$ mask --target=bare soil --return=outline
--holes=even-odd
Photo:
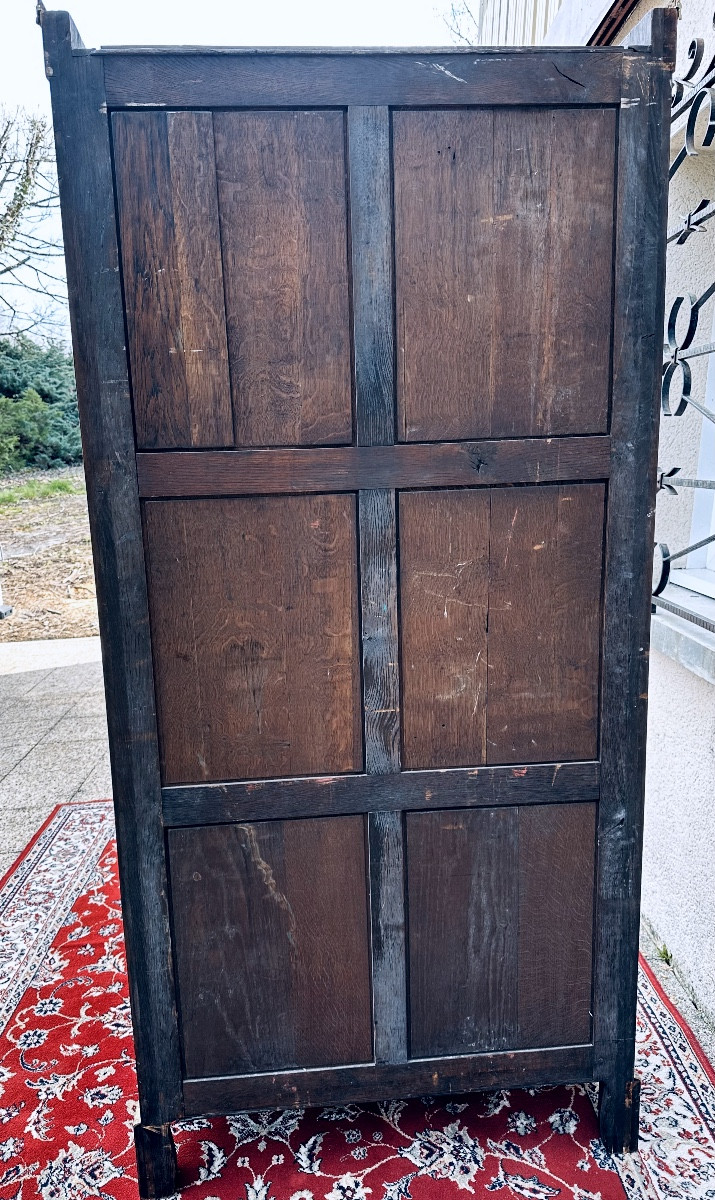
[[[3,604],[12,605],[13,613],[0,621],[0,642],[92,636],[99,633],[86,499],[81,468],[68,468],[60,471],[24,472],[0,479],[0,488],[14,488],[30,479],[44,481],[67,477],[80,489],[77,494],[56,494],[40,499],[29,499],[0,507],[0,581]]]

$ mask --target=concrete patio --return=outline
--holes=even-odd
[[[0,877],[4,874],[55,805],[62,802],[106,798],[112,794],[99,637],[0,644]]]

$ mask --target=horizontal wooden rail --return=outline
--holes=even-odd
[[[466,1056],[415,1060],[399,1064],[362,1064],[319,1070],[297,1070],[266,1074],[185,1080],[184,1085],[185,1116],[238,1112],[246,1108],[279,1108],[373,1101],[419,1096],[425,1094],[445,1094],[510,1087],[579,1082],[592,1079],[593,1051],[591,1044],[543,1049],[489,1052]]]
[[[501,53],[413,51],[392,54],[336,52],[308,55],[302,52],[266,53],[198,53],[172,54],[112,52],[104,57],[106,96],[109,107],[174,106],[185,108],[240,107],[305,107],[361,105],[598,105],[619,104],[621,95],[619,71],[614,70],[614,57],[625,54],[621,48],[593,53],[591,48],[552,50],[525,49]]]
[[[244,450],[154,451],[137,453],[139,492],[142,499],[283,493],[352,491],[385,488],[406,489],[543,483],[608,479],[610,464],[610,437],[599,435],[588,437],[544,438],[382,446]]]
[[[596,761],[414,771],[385,775],[342,775],[163,787],[162,792],[163,819],[166,827],[197,826],[255,820],[323,816],[390,810],[419,810],[449,807],[474,807],[596,801],[599,797],[599,765]]]

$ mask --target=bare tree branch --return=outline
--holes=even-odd
[[[447,27],[455,41],[467,46],[479,46],[482,42],[483,0],[477,0],[478,6],[476,10],[465,0],[453,0],[447,13],[444,18]]]
[[[52,142],[46,120],[18,110],[14,112],[0,110],[0,333],[20,334],[46,325],[50,337],[59,329],[66,332],[66,280],[60,266],[63,254],[58,215],[59,203]],[[60,260],[54,270],[48,269],[54,259]]]

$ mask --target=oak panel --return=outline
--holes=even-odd
[[[518,808],[499,809],[447,810],[406,815],[409,923],[410,1051],[412,1057],[438,1056],[517,1046],[518,988],[517,974],[518,866]]]
[[[291,112],[222,112],[214,117],[228,340],[237,445],[260,446],[346,443],[352,440],[352,415],[344,119],[342,112],[295,111]]]
[[[596,805],[584,803],[574,805],[523,808],[519,810],[519,998],[519,1045],[536,1047],[589,1041],[591,1037],[592,978]]]
[[[409,909],[410,1047],[413,1058],[523,1047],[584,1044],[590,1037],[595,836],[595,804],[577,804],[520,808],[440,811],[407,814],[407,862]]]
[[[491,496],[487,732],[487,763],[502,763],[589,759],[597,757],[597,745],[604,508],[604,486],[597,484],[492,489]]]
[[[151,502],[143,506],[163,781],[174,783],[362,770],[355,497],[346,495],[251,499]]]
[[[399,502],[403,764],[405,768],[443,768],[486,762],[487,621],[489,578],[489,524],[490,496],[487,491],[449,491],[403,492]]]
[[[393,119],[394,142],[398,427],[400,439],[410,441],[604,432],[607,428],[610,363],[615,122],[613,110],[496,110],[395,112]]]
[[[372,1056],[370,982],[368,956],[365,837],[363,817],[264,823],[171,831],[169,845],[184,1060],[188,1076],[208,1076],[369,1061]]]
[[[211,113],[202,112],[153,113],[115,113],[112,121],[123,274],[137,443],[140,448],[232,446],[233,436]]]

